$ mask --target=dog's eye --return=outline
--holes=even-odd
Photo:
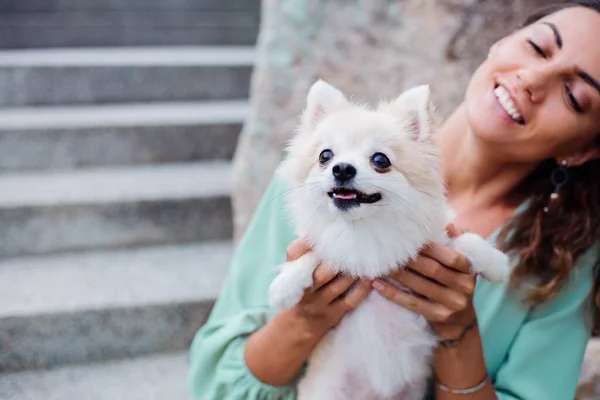
[[[319,158],[319,163],[322,165],[324,165],[328,163],[333,157],[334,156],[332,151],[327,149],[321,152]]]
[[[387,156],[385,154],[381,153],[375,153],[371,158],[371,162],[374,167],[379,170],[386,170],[390,168],[391,167],[391,163]]]

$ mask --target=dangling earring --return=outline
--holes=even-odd
[[[554,192],[550,195],[550,199],[547,206],[542,209],[546,213],[548,212],[550,207],[558,200],[559,196],[559,192],[562,187],[567,183],[569,179],[569,175],[567,167],[569,162],[566,160],[562,160],[560,164],[552,173],[550,178],[551,182],[554,187]]]

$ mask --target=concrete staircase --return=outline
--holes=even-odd
[[[62,0],[3,0],[0,4],[0,48],[93,47],[101,46],[212,45],[254,45],[258,30],[259,14],[259,0]]]
[[[146,399],[186,399],[187,350],[194,334],[205,321],[223,282],[231,256],[230,162],[246,112],[250,76],[254,55],[253,44],[257,27],[255,21],[246,41],[230,39],[239,34],[224,28],[239,24],[239,14],[258,15],[258,4],[243,0],[201,1],[113,0],[92,6],[81,0],[20,0],[0,3],[0,30],[21,24],[28,27],[0,37],[0,98],[0,310],[0,399]],[[180,43],[177,28],[207,32],[204,23],[186,25],[195,14],[207,10],[229,22],[223,25],[212,18],[222,36],[197,36],[203,40]],[[145,15],[157,17],[163,12],[174,16],[163,25],[166,37],[156,41],[139,29],[134,36],[121,35],[115,25],[125,29]],[[113,16],[102,20],[107,33],[101,40],[77,33],[77,27],[100,15]],[[67,13],[76,21],[67,28],[59,29]],[[40,15],[53,16],[43,24],[34,23]],[[219,46],[229,36],[232,46]],[[15,50],[10,47],[39,47]],[[175,43],[187,46],[161,46]]]

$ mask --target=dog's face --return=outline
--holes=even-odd
[[[431,138],[431,119],[428,87],[419,87],[408,91],[394,101],[382,104],[374,110],[349,102],[338,90],[320,80],[310,89],[301,127],[289,146],[287,159],[278,173],[293,183],[291,198],[301,202],[306,215],[321,216],[326,212],[334,216],[353,221],[377,216],[394,219],[406,217],[406,208],[420,208],[428,198],[443,196],[436,149]]]

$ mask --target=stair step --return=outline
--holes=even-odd
[[[187,390],[188,358],[186,353],[176,353],[143,357],[132,360],[114,361],[85,366],[65,367],[48,371],[32,371],[0,375],[0,398],[7,400],[32,400],[36,399],[53,400],[188,400],[192,399]]]
[[[60,172],[55,171],[23,174],[8,174],[0,175],[0,209],[27,207],[41,207],[61,205],[102,204],[164,200],[173,200],[195,198],[228,196],[230,188],[229,182],[230,166],[227,162],[168,165],[159,167],[147,166],[132,168],[95,169]]]
[[[0,172],[55,169],[70,169],[83,167],[122,166],[191,162],[218,160],[230,160],[233,156],[242,127],[241,123],[175,125],[158,123],[154,126],[120,127],[91,127],[56,129],[35,128],[21,131],[17,130],[0,131]]]
[[[0,51],[0,67],[104,67],[149,66],[172,66],[176,67],[195,66],[214,66],[223,67],[252,65],[256,57],[256,49],[252,46],[170,46],[168,47],[128,47],[106,48],[67,48],[45,49],[25,49]]]
[[[105,251],[80,252],[46,256],[31,256],[0,260],[0,318],[44,315],[71,312],[147,306],[176,302],[181,303],[214,300],[218,294],[231,257],[232,245],[228,240],[212,242]]]
[[[35,256],[6,259],[0,262],[0,372],[37,368],[48,368],[64,364],[128,357],[156,352],[184,350],[188,347],[197,329],[204,323],[218,294],[233,252],[231,241],[212,242],[121,250],[72,253],[43,257]]]
[[[30,108],[20,108],[0,110],[0,131],[44,129],[106,128],[173,125],[210,124],[239,123],[243,120],[249,109],[247,99],[236,101],[206,102],[178,102],[143,104],[117,104],[98,106],[81,106]]]
[[[10,107],[50,105],[177,101],[202,101],[232,99],[243,99],[248,97],[254,54],[253,47],[200,47],[162,48],[157,48],[24,50],[0,51],[0,85],[3,89],[0,95],[0,107]]]
[[[166,2],[163,0],[112,0],[99,2],[95,0],[19,0],[17,1],[6,1],[0,3],[0,12],[7,14],[14,13],[48,12],[55,13],[61,12],[86,11],[110,11],[139,10],[143,11],[150,10],[171,10],[212,11],[219,10],[223,11],[256,10],[260,7],[260,0],[170,0]]]
[[[0,13],[0,48],[86,47],[109,46],[200,45],[254,45],[257,37],[260,17],[258,3],[253,1],[254,9],[235,10],[221,9],[178,9],[171,7],[165,7],[161,9],[122,9],[98,8],[90,10],[81,9],[72,11],[66,10],[44,12]]]
[[[247,101],[223,101],[208,103],[197,102],[191,103],[142,104],[94,106],[26,108],[0,110],[0,172],[5,171],[40,169],[64,169],[78,167],[111,166],[125,166],[139,164],[155,164],[215,160],[228,160],[232,158],[248,107]]]
[[[0,257],[14,256],[75,250],[153,245],[209,240],[230,239],[232,227],[229,188],[230,163],[212,162],[140,167],[95,169],[76,171],[53,171],[33,173],[9,173],[0,175],[0,218],[3,222],[0,226]]]

